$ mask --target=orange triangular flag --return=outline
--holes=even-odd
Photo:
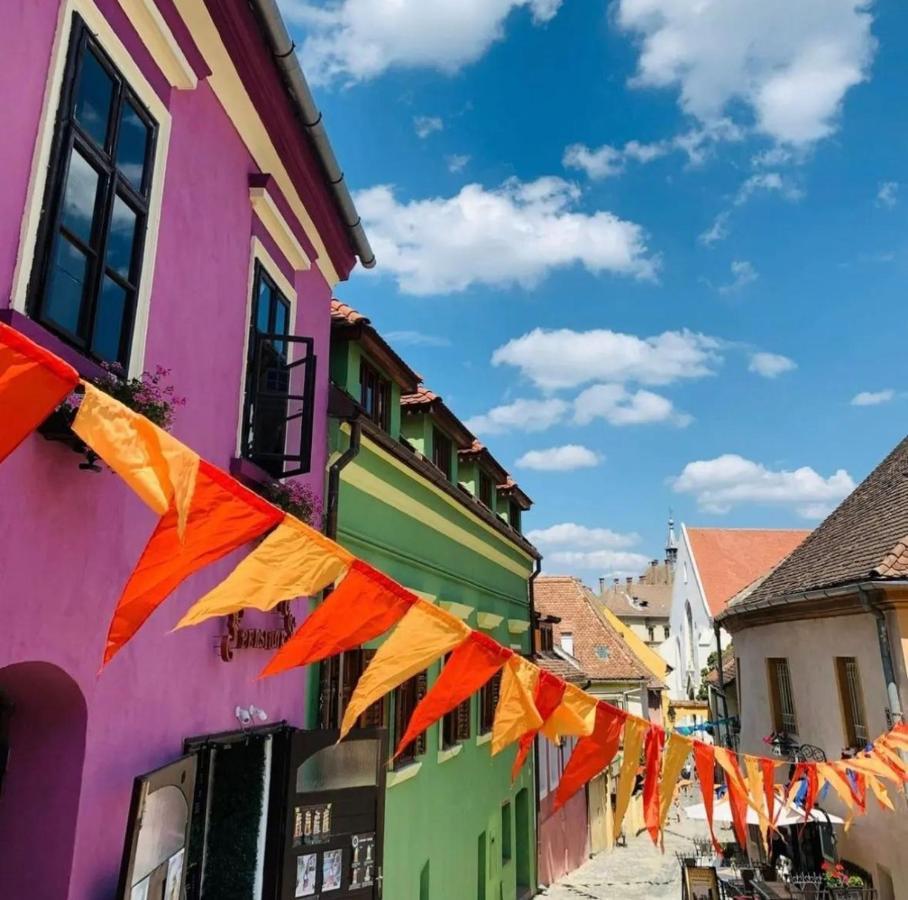
[[[287,513],[280,524],[220,583],[194,604],[177,624],[176,628],[194,625],[213,617],[230,615],[246,607],[268,612],[281,602],[316,594],[347,571],[354,559],[351,554],[321,533]]]
[[[61,359],[33,342],[6,324],[0,322],[0,462],[4,459],[57,407],[79,382],[78,372]]]
[[[545,670],[540,669],[539,677],[534,696],[534,704],[544,725],[561,703],[566,689],[566,683]],[[518,774],[531,748],[539,729],[530,729],[520,738],[518,749],[512,768],[512,780],[516,780]]]
[[[359,681],[345,711],[339,737],[344,737],[367,708],[413,676],[421,672],[464,641],[470,635],[470,629],[461,620],[420,598],[414,603],[388,638],[378,650]]]
[[[161,518],[119,600],[109,627],[103,663],[107,663],[134,634],[154,611],[185,578],[265,532],[281,520],[283,513],[203,459],[200,465],[183,541],[178,536],[178,514],[173,507]]]

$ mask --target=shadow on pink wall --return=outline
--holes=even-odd
[[[548,885],[576,869],[589,859],[589,827],[587,793],[585,788],[576,794],[558,812],[551,812],[555,793],[551,793],[541,801],[539,819],[539,881],[541,885]]]
[[[27,897],[31,900],[56,900],[67,895],[73,852],[86,735],[87,713],[85,698],[74,680],[59,667],[46,662],[29,661],[0,668],[0,701],[11,708],[9,719],[9,756],[0,794],[0,881],[5,897]]]

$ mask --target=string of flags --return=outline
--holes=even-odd
[[[82,383],[85,394],[71,428],[160,518],[113,610],[103,653],[103,669],[180,584],[200,569],[260,537],[264,537],[225,579],[187,609],[175,626],[179,629],[247,608],[269,611],[284,601],[315,595],[332,584],[334,589],[267,664],[259,677],[271,677],[357,647],[388,634],[355,687],[340,729],[343,738],[367,708],[413,676],[447,657],[439,677],[416,707],[395,754],[500,673],[501,685],[492,728],[491,754],[518,745],[512,773],[516,778],[537,734],[557,743],[564,737],[579,738],[556,790],[556,806],[561,806],[622,753],[617,785],[615,828],[620,829],[642,763],[644,820],[651,838],[658,846],[677,784],[689,756],[693,758],[714,843],[713,818],[717,766],[723,773],[738,842],[745,844],[748,807],[756,811],[765,841],[781,810],[797,797],[807,819],[821,792],[834,791],[854,817],[866,812],[869,793],[883,809],[894,809],[886,785],[908,782],[908,769],[900,753],[908,750],[908,726],[899,724],[850,760],[799,763],[786,791],[778,795],[774,778],[782,760],[739,753],[698,740],[681,729],[668,730],[609,704],[560,679],[390,579],[313,528],[266,501],[157,426],[90,384]],[[0,322],[0,462],[12,452],[80,382],[75,369]]]

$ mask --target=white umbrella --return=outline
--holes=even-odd
[[[777,800],[775,812],[775,826],[780,827],[803,824],[805,820],[805,813],[803,807],[793,802],[783,807],[781,795],[777,794]],[[733,820],[728,796],[715,800],[713,810],[713,822],[731,823]],[[811,811],[808,821],[822,823],[843,824],[843,819],[837,816],[816,808]],[[696,820],[707,820],[705,804],[699,803],[684,807],[684,811],[689,818]],[[748,805],[746,818],[747,824],[759,825],[759,819],[756,811]]]

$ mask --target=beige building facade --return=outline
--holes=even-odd
[[[846,758],[903,720],[903,707],[908,695],[908,442],[906,438],[802,544],[766,576],[739,593],[716,619],[733,636],[741,723],[740,751],[767,756],[766,736],[782,733],[790,743],[820,748],[830,762]],[[839,857],[869,874],[881,900],[908,900],[908,801],[897,785],[886,783],[895,812],[883,811],[872,796],[867,799],[867,815],[856,819],[846,834],[839,829]],[[832,790],[820,803],[831,812],[845,814]],[[777,768],[777,780],[785,779],[787,767]]]

